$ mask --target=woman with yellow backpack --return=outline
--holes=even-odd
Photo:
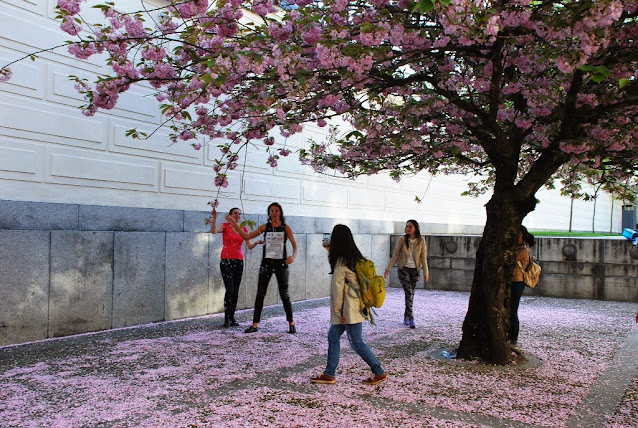
[[[336,372],[340,357],[340,340],[343,333],[347,332],[349,342],[354,350],[369,365],[373,375],[361,381],[365,384],[374,385],[386,380],[387,376],[379,361],[363,339],[362,334],[362,325],[366,318],[361,312],[359,295],[351,289],[349,284],[358,284],[358,279],[355,267],[358,261],[364,258],[354,241],[351,230],[347,226],[339,224],[333,228],[329,243],[324,242],[324,247],[330,252],[328,257],[332,276],[331,282],[330,303],[331,312],[330,321],[331,325],[328,334],[328,349],[327,364],[323,374],[311,378],[311,383],[336,384]]]

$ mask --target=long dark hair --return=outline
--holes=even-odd
[[[417,240],[421,237],[419,223],[415,220],[411,219],[406,222],[406,225],[411,222],[415,229],[415,236]],[[405,236],[405,242],[406,248],[410,249],[409,248],[409,239],[410,237],[407,233]]]
[[[355,272],[355,265],[357,261],[364,258],[354,241],[351,230],[346,226],[342,224],[337,224],[332,230],[330,242],[330,249],[328,258],[331,269],[330,274],[332,274],[336,265],[339,260],[347,267],[351,270]]]
[[[521,225],[520,228],[520,232],[522,235],[523,242],[527,244],[530,248],[534,246],[535,244],[535,239],[533,235],[529,232],[525,226]]]
[[[282,224],[285,224],[285,220],[284,213],[282,206],[278,203],[277,202],[273,202],[268,206],[267,211],[268,218],[268,222],[272,221],[271,220],[269,212],[271,207],[275,206],[279,208],[280,210],[280,219]]]

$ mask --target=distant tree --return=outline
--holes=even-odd
[[[224,156],[215,166],[217,186],[227,186],[226,170],[237,167],[237,152],[246,142],[260,140],[269,147],[269,164],[290,153],[286,148],[274,149],[273,128],[286,137],[299,132],[303,123],[314,122],[322,127],[337,115],[352,126],[347,131],[332,129],[329,141],[315,142],[301,153],[301,160],[319,170],[330,167],[350,176],[388,171],[395,178],[423,171],[434,173],[468,173],[477,177],[466,193],[493,192],[486,206],[487,220],[477,255],[471,294],[457,356],[506,365],[513,357],[506,343],[509,288],[507,282],[513,272],[519,225],[536,204],[535,193],[558,178],[568,191],[576,192],[584,179],[619,189],[635,188],[638,163],[638,6],[635,0],[421,0],[417,2],[402,0],[288,0],[281,9],[271,0],[221,0],[211,4],[206,0],[189,0],[150,10],[121,14],[114,3],[99,4],[105,18],[102,23],[88,23],[79,18],[81,0],[57,0],[63,29],[77,38],[68,47],[78,59],[105,52],[114,74],[100,77],[94,85],[76,78],[78,88],[87,98],[84,114],[115,107],[119,95],[134,83],[145,81],[154,87],[174,140],[188,141],[198,136],[227,139],[221,146]],[[145,136],[132,129],[131,136]]]

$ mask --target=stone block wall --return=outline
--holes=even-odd
[[[223,312],[224,288],[219,268],[221,234],[211,235],[202,220],[209,215],[204,212],[6,201],[0,201],[0,346],[68,335]],[[539,238],[534,254],[543,268],[541,282],[528,295],[638,302],[638,249],[625,239]],[[326,252],[321,245],[322,233],[331,231],[335,224],[342,223],[350,227],[363,254],[374,261],[380,274],[385,268],[404,226],[401,222],[287,216],[287,223],[292,227],[298,246],[298,257],[290,268],[290,297],[295,301],[329,297],[330,279]],[[453,235],[428,235],[429,288],[445,290],[470,291],[476,251],[481,236]],[[260,246],[246,252],[245,267],[238,305],[238,309],[251,308],[256,294],[258,269],[263,254]],[[276,280],[272,277],[264,305],[280,304]],[[400,287],[395,267],[388,282],[389,286]],[[266,221],[266,215],[246,215],[260,225]]]
[[[221,234],[212,235],[203,221],[209,214],[205,212],[8,201],[0,201],[0,346],[75,334],[223,312],[224,287],[219,267],[222,238]],[[389,256],[390,235],[402,228],[403,223],[287,216],[287,222],[293,230],[298,247],[298,256],[290,269],[290,297],[294,301],[328,297],[330,280],[326,250],[321,246],[322,234],[331,231],[335,224],[344,223],[350,227],[363,254],[381,264],[386,263]],[[262,246],[245,253],[245,267],[237,309],[252,308],[256,293],[258,271],[262,256]],[[280,304],[276,280],[272,277],[264,305]],[[266,215],[246,215],[260,225],[266,221]],[[289,242],[287,251],[293,252]]]
[[[590,299],[638,302],[638,247],[632,246],[631,242],[621,237],[595,238],[582,238],[540,237],[532,251],[537,261],[543,268],[539,284],[533,289],[526,289],[527,295],[583,299]],[[428,264],[430,271],[429,288],[445,290],[470,291],[473,275],[475,256],[481,237],[477,236],[445,235],[426,236],[428,244]],[[391,277],[391,285],[400,285],[394,271]],[[393,246],[400,236],[393,236],[392,240]]]

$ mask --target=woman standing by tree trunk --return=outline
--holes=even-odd
[[[531,261],[530,248],[535,245],[535,240],[533,235],[529,233],[526,227],[521,224],[516,258],[517,266],[514,270],[510,283],[510,307],[509,320],[508,339],[510,347],[514,352],[521,353],[517,343],[520,328],[520,324],[518,316],[518,310],[521,298],[525,289],[525,285],[521,268],[517,265],[519,261],[521,266],[526,267]]]

